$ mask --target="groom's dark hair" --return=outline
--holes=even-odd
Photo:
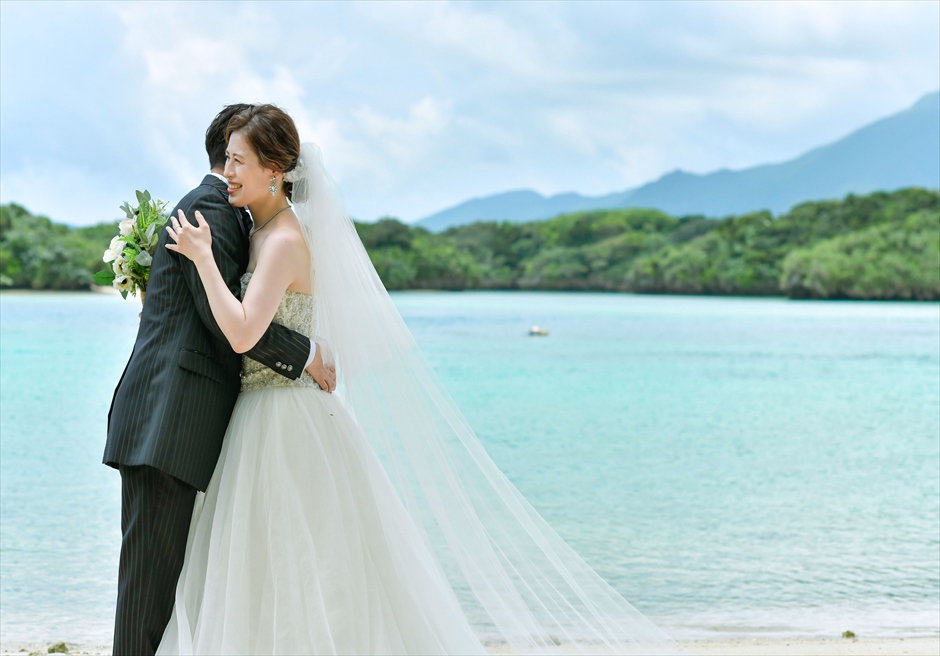
[[[227,144],[226,137],[226,128],[232,117],[252,107],[252,104],[238,103],[225,106],[214,119],[206,131],[206,139],[205,143],[211,169],[225,167],[225,152]]]

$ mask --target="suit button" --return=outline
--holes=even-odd
[[[288,371],[292,371],[293,370],[293,366],[291,365],[290,364],[287,368]]]
[[[277,363],[276,361],[276,366],[281,367],[282,365],[282,364],[279,360]]]

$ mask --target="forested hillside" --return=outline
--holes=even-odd
[[[582,212],[526,224],[483,222],[453,228],[437,236],[390,220],[358,227],[375,265],[389,288],[595,290],[658,293],[745,295],[785,295],[802,298],[940,299],[940,193],[917,188],[800,205],[778,218],[764,211],[715,221],[698,216],[675,218],[659,211],[636,209]]]
[[[90,288],[92,274],[103,268],[102,254],[117,231],[117,222],[81,228],[76,228],[54,223],[47,217],[33,215],[21,206],[12,203],[0,206],[0,287],[5,288],[69,290]]]
[[[388,289],[496,289],[617,291],[672,294],[784,295],[796,298],[831,298],[940,300],[940,192],[913,188],[890,193],[850,196],[843,200],[801,204],[778,218],[764,211],[718,220],[694,216],[677,218],[655,210],[632,209],[582,212],[530,223],[483,222],[457,227],[438,234],[391,219],[357,225],[360,236]],[[18,205],[0,206],[0,285],[6,288],[49,289],[80,289],[89,287],[92,273],[103,268],[101,255],[116,230],[116,223],[73,229],[33,215]]]

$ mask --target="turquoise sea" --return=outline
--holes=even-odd
[[[751,635],[836,637],[849,628],[862,637],[940,634],[940,303],[799,302],[795,300],[548,293],[395,293],[394,299],[428,357],[497,463],[565,539],[638,608],[680,639]],[[110,295],[2,293],[0,308],[0,640],[110,641],[119,545],[119,474],[100,464],[110,395],[134,343],[139,305]],[[532,323],[551,329],[548,338],[527,337]]]

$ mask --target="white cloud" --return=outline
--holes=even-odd
[[[39,4],[2,3],[1,197],[53,215],[70,207],[30,180],[39,171],[62,171],[82,200],[66,219],[79,224],[103,219],[101,212],[141,186],[172,198],[185,192],[204,172],[203,130],[222,105],[232,102],[274,102],[292,113],[303,138],[317,141],[355,216],[368,220],[387,213],[412,220],[472,196],[528,186],[546,194],[572,190],[596,195],[640,184],[678,167],[699,172],[783,160],[903,107],[940,85],[940,6],[936,3],[870,2],[472,3],[140,3],[66,4],[53,16]]]
[[[285,106],[300,106],[304,91],[289,69],[277,63],[266,77],[254,69],[251,49],[240,46],[265,35],[265,24],[253,19],[250,8],[234,12],[233,17],[217,11],[206,12],[204,6],[186,7],[177,12],[169,12],[159,3],[119,6],[117,11],[125,25],[123,48],[126,57],[140,61],[145,72],[137,98],[140,121],[148,138],[148,155],[157,158],[175,183],[184,187],[199,179],[207,168],[202,137],[206,126],[223,105],[240,101],[274,101]],[[207,32],[206,24],[214,21],[216,29]],[[167,38],[154,39],[153,34],[166,34]]]
[[[547,83],[558,80],[563,71],[563,58],[574,39],[561,22],[538,20],[541,31],[532,30],[532,23],[538,14],[528,14],[525,20],[514,23],[506,12],[492,10],[492,5],[435,2],[369,4],[361,15],[395,34],[408,36],[409,41],[434,52],[427,55],[448,56],[460,61],[482,65],[487,69],[527,80],[537,80]]]
[[[377,155],[381,157],[381,171],[371,171],[384,177],[384,186],[395,183],[394,172],[404,169],[411,170],[421,166],[434,151],[451,120],[449,103],[437,101],[429,96],[420,100],[409,108],[407,118],[396,118],[385,116],[369,106],[364,106],[353,113],[363,141],[373,145]]]

